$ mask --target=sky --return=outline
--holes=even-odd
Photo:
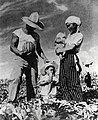
[[[58,32],[65,32],[67,36],[68,35],[68,31],[64,23],[67,17],[74,15],[80,17],[81,21],[82,21],[82,25],[80,28],[81,31],[84,36],[83,44],[82,44],[80,52],[78,54],[81,60],[82,65],[89,63],[93,61],[93,65],[88,69],[91,71],[96,71],[98,74],[98,57],[97,53],[98,49],[98,33],[98,1],[96,0],[6,0],[0,0],[0,78],[9,78],[14,65],[13,62],[14,54],[10,52],[10,44],[12,32],[16,29],[22,27],[24,24],[22,20],[20,19],[24,16],[30,16],[31,13],[35,11],[39,13],[40,17],[42,17],[42,21],[45,25],[45,29],[42,31],[36,31],[39,33],[40,37],[40,42],[44,52],[49,60],[55,60],[59,65],[59,58],[55,55],[54,48],[54,40]],[[43,61],[39,57],[39,70],[43,65]]]

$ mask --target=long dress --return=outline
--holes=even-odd
[[[74,42],[70,44],[76,44],[76,47],[71,50],[68,50],[65,55],[64,58],[65,59],[60,60],[60,66],[59,79],[60,87],[59,91],[61,99],[70,101],[71,100],[78,101],[76,102],[82,101],[82,89],[80,83],[79,75],[77,70],[76,69],[76,65],[74,57],[75,57],[76,52],[76,48],[79,48],[82,42],[83,37],[81,33],[76,33],[75,35],[70,38],[73,39],[71,40],[69,39],[70,37],[68,37],[68,40],[67,42],[71,41],[70,42],[73,40],[73,41]],[[80,40],[81,37],[81,42]]]

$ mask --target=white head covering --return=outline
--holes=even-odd
[[[65,24],[68,23],[76,23],[79,27],[81,25],[81,21],[79,17],[74,16],[70,16],[66,19]]]

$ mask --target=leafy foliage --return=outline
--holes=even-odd
[[[82,78],[81,83],[82,89],[83,91],[84,101],[78,103],[75,101],[73,101],[59,100],[54,97],[50,97],[47,101],[47,102],[44,101],[42,96],[37,96],[37,98],[35,99],[30,100],[32,101],[27,102],[26,97],[26,92],[25,79],[23,82],[20,89],[19,94],[17,98],[17,102],[12,104],[11,103],[7,103],[8,91],[8,84],[2,84],[0,87],[0,120],[98,120],[98,87],[97,83],[98,80],[94,78],[94,80],[92,77],[92,87],[90,88],[87,87]]]

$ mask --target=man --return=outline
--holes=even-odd
[[[37,83],[38,69],[38,58],[37,53],[44,61],[45,64],[48,60],[45,55],[40,45],[40,36],[34,31],[35,29],[42,30],[44,29],[44,27],[43,23],[39,20],[39,16],[37,12],[33,12],[29,17],[22,17],[23,22],[26,24],[25,27],[18,29],[13,32],[12,37],[10,48],[10,49],[16,56],[14,60],[14,67],[11,76],[11,80],[9,87],[9,98],[8,96],[9,101],[13,101],[13,103],[16,99],[18,91],[19,93],[19,88],[22,78],[22,76],[25,72],[26,79],[27,97],[27,101],[31,100],[31,98],[35,98],[35,94],[32,83],[31,78],[31,67],[32,69],[32,78],[33,82]]]
[[[84,80],[85,80],[85,82],[87,85],[87,87],[91,88],[91,76],[89,72],[87,72],[87,73]]]

